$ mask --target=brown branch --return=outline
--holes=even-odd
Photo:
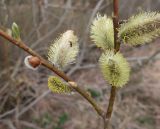
[[[119,17],[118,4],[119,0],[113,0],[113,6],[114,14],[113,18],[114,32],[114,49],[115,53],[119,51],[120,47],[120,42],[118,40],[118,35],[119,21]],[[109,125],[110,120],[113,110],[113,108],[115,100],[117,88],[114,86],[112,86],[110,96],[109,103],[106,114],[104,122],[104,129],[107,129]]]
[[[73,82],[75,81],[73,81],[65,74],[61,71],[59,71],[56,67],[55,68],[52,64],[48,63],[49,62],[37,53],[34,51],[23,42],[21,41],[16,40],[11,37],[1,30],[0,31],[0,36],[11,42],[13,44],[27,52],[29,54],[33,56],[38,57],[41,61],[41,65],[42,65],[47,68],[54,72],[55,73],[60,77],[66,81],[67,82]],[[105,116],[104,115],[103,111],[93,98],[83,89],[80,87],[73,85],[73,83],[70,83],[69,83],[71,87],[87,100],[92,106],[101,117]],[[74,83],[75,84],[77,83]]]
[[[109,105],[108,106],[107,111],[104,122],[104,129],[107,129],[109,125],[110,120],[113,110],[113,108],[115,100],[117,88],[114,86],[112,86],[111,89],[110,97],[109,101]]]
[[[114,14],[113,18],[114,32],[114,46],[115,52],[118,52],[120,48],[120,42],[118,40],[118,35],[119,21],[119,7],[118,9],[119,2],[118,4],[119,0],[113,0],[114,2],[113,1]]]
[[[109,119],[111,116],[112,112],[115,99],[116,93],[116,89],[113,85],[111,91],[112,91],[111,94],[109,102],[110,102],[107,110],[106,119]]]

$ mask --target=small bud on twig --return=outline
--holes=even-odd
[[[76,87],[77,87],[77,84],[74,82],[70,81],[68,82],[71,86]]]
[[[12,25],[12,34],[13,38],[17,40],[21,40],[20,35],[20,30],[18,25],[14,22]]]
[[[24,61],[25,64],[29,69],[36,70],[41,63],[41,61],[38,57],[28,56],[27,56]]]

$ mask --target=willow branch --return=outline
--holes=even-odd
[[[16,40],[1,30],[0,31],[0,36],[9,41],[13,44],[27,52],[29,54],[33,56],[38,57],[41,61],[41,65],[42,65],[52,71],[67,82],[73,82],[75,83],[69,83],[71,87],[87,100],[92,106],[101,117],[103,117],[103,111],[93,98],[83,89],[81,87],[77,86],[77,84],[73,81],[64,73],[61,71],[60,71],[55,67],[51,64],[45,59],[29,47],[23,42],[21,41]]]
[[[109,101],[109,105],[108,106],[107,111],[104,122],[105,122],[104,125],[104,129],[107,129],[109,124],[110,120],[113,110],[114,102],[115,102],[116,92],[117,90],[115,86],[112,86],[111,89],[110,97]]]
[[[118,33],[119,21],[119,17],[118,4],[119,0],[113,0],[113,6],[114,14],[113,18],[114,34],[114,49],[115,53],[119,51],[120,47],[120,42],[118,40]],[[114,86],[112,86],[110,96],[109,103],[106,114],[104,122],[105,122],[104,124],[104,128],[107,129],[109,124],[110,119],[113,111],[113,108],[115,100],[117,88]]]
[[[119,0],[113,0],[113,4],[114,14],[113,19],[114,33],[114,47],[115,53],[119,51],[120,47],[120,42],[118,40],[118,35],[119,21],[119,7],[118,9],[119,2],[118,4]]]

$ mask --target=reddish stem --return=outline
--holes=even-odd
[[[114,34],[114,49],[115,53],[119,51],[120,47],[120,42],[118,40],[118,36],[119,20],[119,13],[118,9],[119,5],[118,7],[119,3],[119,0],[113,0],[113,6],[114,14],[113,18]],[[104,129],[108,129],[109,124],[110,120],[113,110],[113,108],[115,100],[117,88],[114,86],[112,86],[110,94],[109,104],[107,110],[105,117],[104,124]]]

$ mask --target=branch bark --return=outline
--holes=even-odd
[[[41,65],[42,65],[55,73],[60,77],[66,81],[67,82],[74,82],[74,83],[69,83],[72,88],[87,100],[92,106],[98,114],[102,117],[104,116],[103,110],[100,107],[97,103],[88,93],[88,92],[81,88],[82,87],[76,86],[75,87],[75,83],[77,85],[77,84],[69,78],[66,74],[61,71],[60,71],[55,67],[51,64],[45,59],[37,53],[34,51],[23,42],[21,41],[16,40],[11,37],[1,30],[0,31],[0,36],[9,41],[13,44],[27,52],[29,54],[33,56],[38,57],[41,61]]]
[[[118,9],[119,4],[119,0],[113,0],[113,6],[114,14],[113,18],[114,34],[114,50],[116,54],[119,50],[120,48],[120,42],[118,40],[118,36],[119,20],[119,7]],[[111,87],[110,96],[109,103],[105,117],[104,122],[104,129],[108,129],[109,124],[110,120],[113,110],[113,108],[115,100],[117,88],[114,86]]]

